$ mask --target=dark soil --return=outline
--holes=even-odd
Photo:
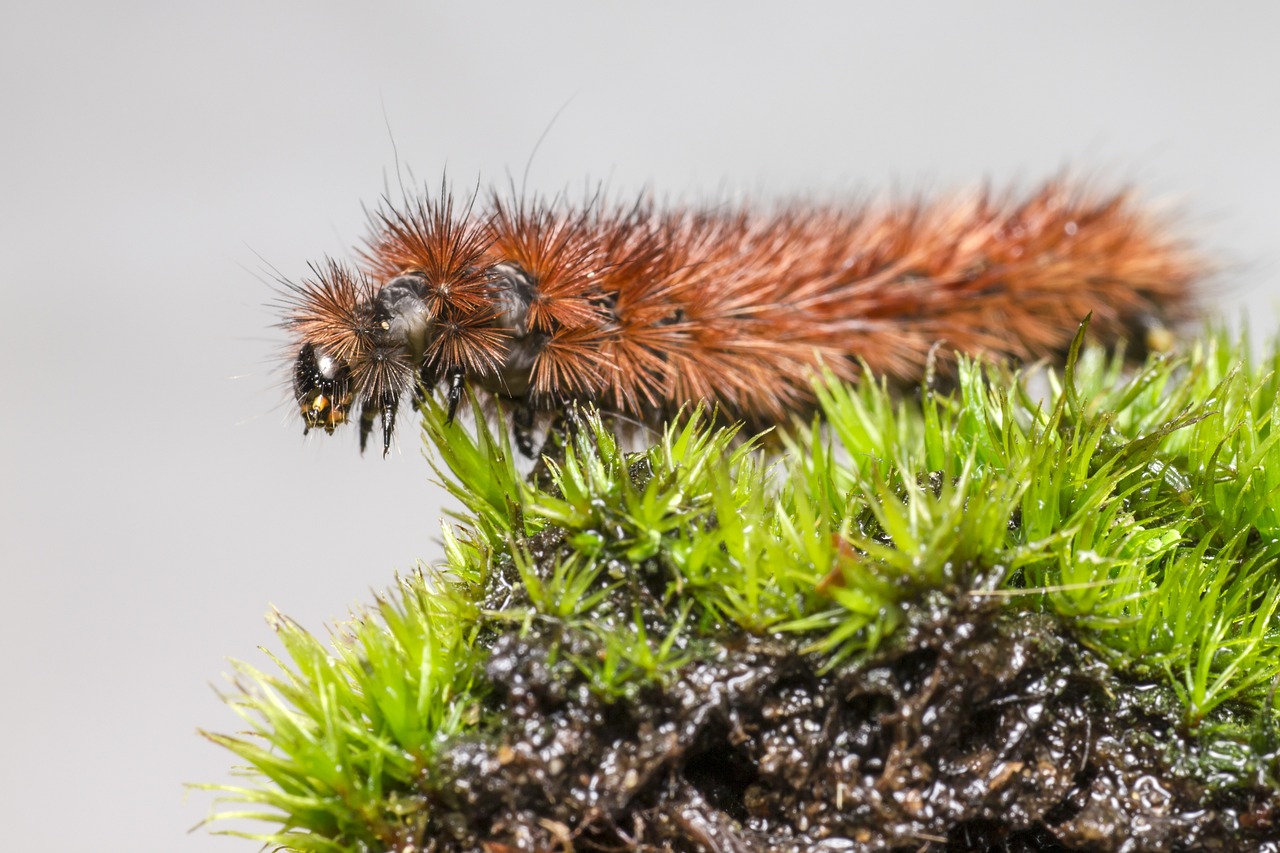
[[[1210,743],[1186,736],[1176,724],[1177,702],[1161,688],[1124,683],[1048,616],[1013,613],[973,598],[916,610],[915,621],[870,661],[823,674],[817,660],[784,641],[741,640],[720,646],[680,669],[667,685],[644,687],[633,697],[607,702],[591,691],[570,656],[592,651],[551,628],[496,636],[488,669],[496,735],[453,745],[425,787],[431,788],[434,836],[424,846],[432,851],[710,851],[1236,851],[1280,851],[1280,796],[1256,771],[1214,756]]]

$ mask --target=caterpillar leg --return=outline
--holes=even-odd
[[[531,459],[536,458],[533,443],[534,412],[532,406],[525,400],[511,400],[513,406],[511,413],[513,435],[517,449],[524,456]]]
[[[381,422],[383,442],[383,454],[384,458],[388,455],[392,436],[394,432],[395,422],[398,406],[398,398],[390,392],[384,392],[376,405],[370,400],[366,400],[361,409],[360,428],[360,450],[362,454],[365,450],[376,418],[381,417]]]
[[[365,452],[377,413],[377,409],[366,400],[361,409],[359,435],[359,446],[361,454]]]
[[[388,455],[392,436],[394,431],[396,414],[398,407],[398,397],[388,392],[383,395],[381,407],[381,422],[383,434],[383,454],[384,458]]]
[[[455,416],[462,395],[465,373],[462,369],[456,368],[449,371],[446,377],[448,383],[447,394],[447,416],[446,423],[451,424]]]

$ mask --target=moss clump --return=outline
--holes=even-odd
[[[1280,348],[1260,365],[1218,331],[1177,357],[1155,356],[1134,373],[1117,357],[1075,343],[1063,373],[1044,372],[1043,395],[1007,369],[962,362],[953,387],[905,399],[870,381],[855,388],[818,377],[819,419],[790,427],[769,452],[694,409],[642,453],[626,453],[606,421],[588,412],[529,480],[518,474],[505,433],[450,424],[434,401],[425,403],[422,419],[439,475],[463,508],[444,530],[445,564],[402,580],[393,593],[340,628],[332,652],[293,623],[275,620],[289,658],[273,676],[239,664],[233,703],[257,737],[209,736],[248,763],[249,785],[222,791],[245,808],[220,813],[274,823],[260,839],[295,850],[546,849],[808,849],[842,839],[869,849],[989,849],[1105,849],[1128,837],[1137,849],[1166,849],[1178,837],[1213,843],[1276,838],[1275,684],[1280,673],[1280,453],[1276,420]],[[1165,781],[1157,798],[1129,790],[1148,775]]]

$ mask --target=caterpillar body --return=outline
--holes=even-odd
[[[410,393],[444,384],[451,418],[468,381],[509,402],[521,450],[532,452],[528,432],[534,412],[581,400],[644,422],[655,422],[692,400],[715,404],[725,416],[759,426],[777,423],[812,406],[811,376],[818,364],[851,381],[865,368],[901,382],[918,381],[936,349],[945,363],[955,351],[1023,360],[1062,355],[1082,318],[1092,313],[1091,333],[1100,340],[1137,342],[1190,316],[1203,264],[1125,193],[1101,195],[1055,180],[1019,201],[985,192],[945,201],[876,206],[788,205],[763,211],[743,204],[665,210],[647,198],[626,206],[596,199],[577,207],[560,200],[510,200],[497,195],[458,204],[448,190],[378,209],[355,267],[329,260],[289,289],[284,325],[294,336],[293,390],[306,426],[332,432],[359,408],[361,448],[380,418],[384,453],[390,447],[397,409]]]

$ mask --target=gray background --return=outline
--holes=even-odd
[[[264,663],[256,645],[272,642],[262,616],[271,602],[315,629],[421,558],[435,560],[440,500],[411,429],[391,460],[357,457],[353,434],[305,441],[282,387],[281,335],[271,328],[271,268],[294,278],[326,253],[342,255],[363,232],[361,204],[375,201],[399,160],[434,185],[445,168],[461,187],[520,177],[541,135],[528,186],[553,191],[601,178],[622,195],[650,187],[660,195],[693,200],[742,189],[766,196],[1031,183],[1069,166],[1108,182],[1132,181],[1182,214],[1187,229],[1229,270],[1208,300],[1231,317],[1250,304],[1254,329],[1275,328],[1280,192],[1277,157],[1280,8],[1268,2],[1204,8],[1183,3],[787,4],[377,4],[220,2],[10,5],[0,35],[0,353],[7,409],[0,418],[0,547],[3,575],[0,830],[5,850],[255,850],[253,843],[184,833],[208,812],[208,795],[184,795],[181,782],[226,780],[230,756],[196,738],[196,726],[233,731],[238,721],[213,696],[228,656]]]

